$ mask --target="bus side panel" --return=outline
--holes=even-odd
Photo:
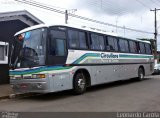
[[[50,72],[49,76],[50,84],[50,90],[53,92],[65,90],[72,89],[72,78],[70,74],[71,73],[61,73],[51,74]]]
[[[145,72],[145,76],[150,75],[153,73],[153,63],[149,64],[145,64],[144,66]]]

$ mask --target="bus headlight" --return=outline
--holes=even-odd
[[[41,78],[40,79],[46,78],[46,75],[44,74],[32,74],[32,78],[35,79]]]
[[[10,76],[10,79],[16,79],[15,76]]]

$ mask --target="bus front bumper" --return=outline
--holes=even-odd
[[[45,93],[49,92],[49,88],[47,82],[45,81],[36,81],[30,80],[32,81],[26,80],[10,80],[10,83],[11,87],[15,93]]]

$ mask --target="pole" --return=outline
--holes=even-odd
[[[157,63],[158,63],[157,54],[157,9],[155,7],[155,58]]]
[[[117,34],[117,30],[118,20],[118,16],[116,19],[116,32]]]
[[[157,57],[157,33],[158,35],[157,31],[158,33],[157,26],[157,11],[160,10],[160,9],[156,9],[156,7],[154,10],[150,10],[150,11],[154,11],[155,15],[155,31],[154,35],[155,43],[155,49],[154,54],[156,63],[160,62],[159,61],[159,57],[157,60],[158,55]]]
[[[68,10],[65,10],[65,24],[68,24]]]

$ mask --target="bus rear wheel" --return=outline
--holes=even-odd
[[[138,70],[138,80],[140,81],[144,80],[144,70],[141,66]]]
[[[83,94],[86,90],[87,86],[86,82],[86,78],[84,74],[82,73],[77,73],[74,78],[73,86],[73,90],[74,94],[78,94],[76,95]]]

